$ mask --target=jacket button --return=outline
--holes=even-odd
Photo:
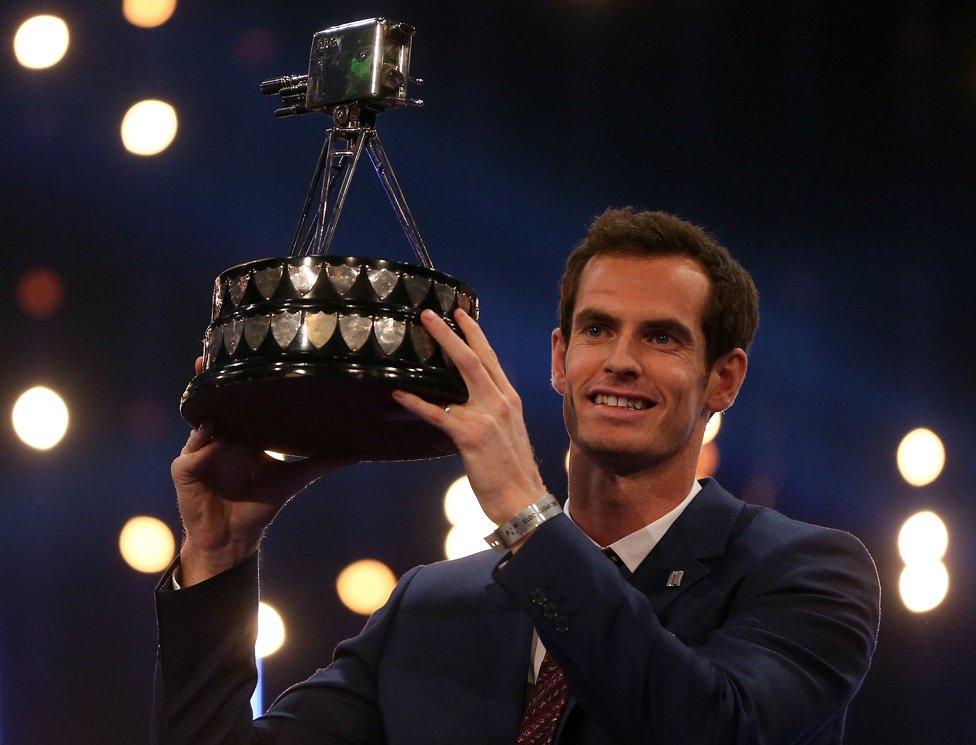
[[[545,619],[551,620],[557,617],[559,610],[558,605],[554,602],[551,601],[546,603],[542,607],[542,614]]]
[[[541,588],[534,588],[530,594],[530,601],[536,605],[542,605],[549,601],[548,594]]]
[[[558,615],[555,619],[554,627],[556,632],[563,633],[567,632],[570,628],[571,625],[568,617],[564,615]]]

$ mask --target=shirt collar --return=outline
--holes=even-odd
[[[601,548],[610,548],[617,554],[628,569],[633,573],[701,489],[701,484],[695,479],[689,493],[685,499],[670,511],[658,519],[611,544],[607,547],[600,547],[594,540],[594,544]],[[563,510],[572,520],[568,498],[563,506]]]

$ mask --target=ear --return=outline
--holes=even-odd
[[[560,329],[557,327],[552,331],[551,345],[552,349],[551,360],[551,384],[554,390],[561,395],[565,395],[566,375],[565,368],[567,348]]]
[[[742,348],[737,348],[720,357],[713,366],[709,376],[706,405],[709,410],[714,412],[723,411],[733,404],[745,378],[748,364],[747,353]]]

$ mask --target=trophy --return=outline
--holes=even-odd
[[[422,326],[419,314],[427,308],[437,312],[460,335],[452,314],[459,307],[478,319],[478,298],[471,286],[435,269],[375,127],[378,114],[393,108],[423,105],[408,97],[407,85],[423,82],[408,76],[414,27],[374,18],[324,29],[313,36],[307,75],[289,75],[260,84],[263,94],[282,96],[277,118],[317,112],[332,116],[333,123],[320,152],[288,256],[240,263],[215,277],[211,320],[203,336],[203,371],[189,383],[181,399],[181,415],[193,426],[212,420],[217,436],[251,447],[299,456],[333,453],[368,460],[401,460],[437,457],[455,452],[451,440],[392,401],[391,392],[398,387],[441,405],[465,402],[468,391],[451,361]],[[353,175],[365,150],[420,264],[328,253]]]

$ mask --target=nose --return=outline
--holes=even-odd
[[[604,371],[610,374],[622,377],[638,377],[642,371],[640,365],[634,354],[629,340],[621,337],[614,342],[604,363]]]

